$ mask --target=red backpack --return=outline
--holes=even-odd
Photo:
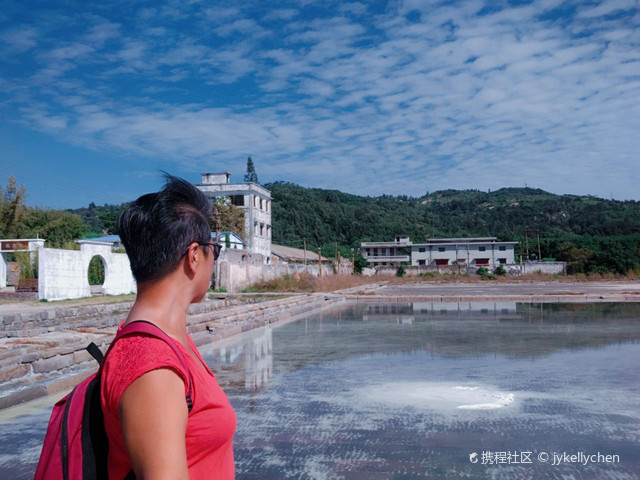
[[[172,339],[165,334],[160,328],[149,322],[141,320],[129,324],[119,330],[104,356],[93,342],[86,348],[101,366],[97,371],[75,387],[72,392],[54,405],[48,426],[34,480],[76,480],[81,479],[100,480],[108,478],[107,467],[108,441],[104,425],[100,391],[103,360],[116,342],[122,337],[137,334],[149,335],[162,340],[172,348],[185,370],[189,372],[185,358]],[[190,413],[192,407],[191,392],[192,392],[190,373],[186,401]],[[126,478],[136,478],[132,470]]]

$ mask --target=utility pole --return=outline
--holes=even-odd
[[[529,259],[529,251],[528,238],[528,234],[526,229],[525,231],[525,242],[526,252],[526,256],[527,262]]]
[[[538,261],[542,261],[541,250],[540,241],[539,232],[537,229],[536,231],[538,246]]]
[[[318,274],[319,278],[322,278],[322,261],[321,250],[322,249],[318,248],[318,262],[319,272]]]
[[[304,269],[305,273],[307,271],[306,266],[306,239],[307,238],[303,239],[304,251],[303,259],[304,263]]]
[[[355,275],[355,254],[352,254],[352,274]]]
[[[340,274],[340,253],[338,250],[337,255],[337,274]]]

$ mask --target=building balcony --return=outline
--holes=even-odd
[[[368,256],[364,257],[371,263],[372,262],[410,262],[410,255],[398,255],[396,256]]]

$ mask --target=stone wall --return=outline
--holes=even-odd
[[[98,256],[102,261],[105,269],[105,280],[101,290],[103,294],[113,295],[126,294],[136,291],[136,285],[132,275],[127,254],[113,253],[111,245],[103,242],[79,241],[80,251],[70,250],[43,248],[39,250],[39,266],[38,293],[40,299],[57,300],[87,297],[91,295],[91,290],[88,279],[88,269],[90,261],[94,256]]]
[[[522,264],[505,265],[508,274],[514,275],[518,275],[534,273],[553,274],[562,274],[566,275],[566,262],[553,262],[529,261]]]
[[[556,274],[566,274],[566,262],[543,262],[539,261],[535,262],[532,261],[521,264],[509,264],[503,265],[509,275],[520,275],[532,273],[540,273],[553,275]],[[433,265],[416,266],[416,265],[405,266],[406,276],[415,276],[429,272],[437,272],[445,274],[456,273],[461,273],[476,274],[479,266],[460,266],[452,265],[437,267]],[[375,267],[375,272],[370,272],[374,269],[369,269],[368,275],[395,275],[398,267]]]

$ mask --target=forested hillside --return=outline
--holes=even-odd
[[[431,237],[497,236],[499,240],[522,241],[521,248],[517,253],[525,253],[525,232],[528,236],[530,257],[537,256],[537,234],[540,238],[542,257],[568,261],[570,271],[577,273],[606,272],[625,273],[640,265],[640,202],[607,200],[589,196],[557,195],[531,188],[506,188],[491,192],[447,190],[434,192],[419,198],[400,196],[361,197],[333,190],[309,189],[288,183],[278,182],[264,185],[271,190],[273,199],[273,242],[296,246],[300,246],[304,237],[309,245],[323,245],[323,253],[331,255],[333,242],[354,248],[360,241],[390,241],[398,234],[408,234],[414,242],[421,242]]]
[[[522,242],[516,253],[526,255],[525,232],[528,236],[530,259],[538,256],[537,236],[539,235],[542,257],[569,261],[569,271],[575,273],[624,273],[640,267],[640,202],[607,200],[589,196],[557,195],[533,188],[505,188],[492,192],[448,190],[433,192],[422,197],[392,196],[364,197],[331,190],[308,188],[285,182],[277,182],[264,185],[272,192],[273,243],[302,248],[305,239],[309,249],[322,248],[323,255],[334,257],[336,241],[343,256],[349,256],[361,241],[390,241],[398,234],[408,234],[414,242],[422,242],[431,237],[497,236],[499,240],[512,240]],[[89,230],[96,234],[115,233],[115,220],[124,206],[96,206],[92,204],[88,208],[69,211],[80,216]]]

